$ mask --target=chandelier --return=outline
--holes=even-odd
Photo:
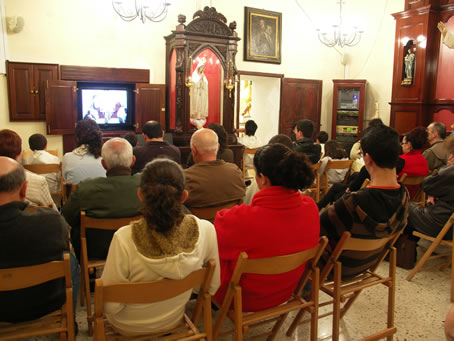
[[[153,22],[159,22],[165,19],[170,4],[169,0],[112,0],[112,5],[116,13],[120,16],[122,20],[130,22],[139,17],[144,24],[147,19]]]
[[[357,26],[351,27],[345,27],[343,23],[342,14],[342,9],[343,1],[341,0],[338,2],[339,6],[339,23],[331,26],[332,28],[330,32],[324,32],[320,29],[317,29],[320,42],[329,47],[333,47],[337,45],[342,48],[345,46],[351,47],[357,45],[361,39],[361,34],[365,31],[359,30]]]

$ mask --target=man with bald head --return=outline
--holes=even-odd
[[[181,164],[181,154],[179,148],[170,144],[163,139],[164,135],[164,131],[158,121],[149,121],[142,127],[142,133],[145,143],[141,146],[134,147],[134,154],[136,158],[136,162],[132,168],[132,173],[135,174],[142,171],[147,163],[158,157],[166,157],[180,164]]]
[[[200,129],[192,135],[190,144],[193,157],[195,164],[189,168],[185,170],[185,186],[189,193],[189,196],[185,203],[188,208],[195,207],[208,207],[222,205],[236,200],[243,199],[245,192],[245,185],[243,181],[241,170],[235,164],[216,159],[217,152],[219,147],[218,137],[214,131],[210,129]]]
[[[26,176],[23,167],[15,160],[11,158],[0,156],[0,268],[6,268],[30,266],[63,259],[63,253],[68,250],[68,225],[55,209],[41,208],[30,206],[25,200],[27,188]],[[0,292],[0,322],[9,322],[13,323],[37,319],[60,308],[66,300],[64,279],[57,279],[41,285],[24,289],[13,291]],[[78,282],[74,281],[73,292],[75,298],[78,291]],[[77,260],[73,276],[77,273]]]
[[[62,213],[71,227],[71,238],[76,255],[80,260],[80,211],[85,211],[88,216],[100,218],[109,218],[132,217],[140,214],[140,202],[137,195],[137,190],[140,183],[140,174],[131,175],[131,169],[135,161],[131,144],[123,138],[113,138],[104,143],[101,153],[103,167],[107,170],[106,177],[91,178],[82,181],[71,194],[69,199],[62,209]],[[107,254],[114,231],[87,230],[87,249],[89,258],[105,259]]]

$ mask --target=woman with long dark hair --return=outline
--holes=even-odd
[[[142,172],[140,188],[138,194],[143,204],[143,218],[119,229],[112,239],[102,277],[104,284],[158,280],[165,278],[180,279],[201,268],[210,259],[217,261],[209,292],[213,295],[219,286],[220,276],[217,241],[215,231],[211,223],[191,215],[184,215],[183,204],[189,194],[184,188],[184,174],[180,165],[170,159],[158,158],[147,164]],[[179,324],[183,316],[185,306],[191,295],[191,290],[178,296],[162,302],[141,305],[135,304],[129,305],[113,303],[106,303],[105,310],[107,319],[123,335],[139,335],[168,330]]]
[[[218,212],[215,221],[215,226],[218,238],[222,281],[221,286],[215,296],[216,301],[222,302],[234,269],[238,255],[243,251],[247,252],[250,258],[260,258],[277,256],[299,252],[313,247],[319,242],[319,215],[317,207],[313,199],[303,195],[299,192],[312,184],[314,176],[311,164],[303,153],[297,153],[282,144],[269,144],[258,150],[254,157],[254,164],[256,172],[256,180],[260,191],[256,193],[250,205],[244,205],[236,206],[229,210],[222,210]],[[284,274],[274,276],[244,275],[242,282],[243,311],[256,311],[278,305],[286,301],[295,289],[304,269],[303,266],[295,270]]]

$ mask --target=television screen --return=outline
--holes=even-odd
[[[90,119],[94,120],[101,125],[110,125],[125,124],[130,122],[130,118],[128,121],[128,89],[85,89],[81,88],[81,105],[82,119]]]

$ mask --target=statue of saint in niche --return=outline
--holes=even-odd
[[[205,66],[206,62],[206,58],[202,57],[197,65],[197,66],[192,74],[192,94],[190,100],[190,123],[194,126],[198,128],[202,128],[205,124],[208,116],[208,81],[204,73]]]
[[[406,49],[406,54],[404,58],[404,64],[403,62],[404,70],[404,77],[401,83],[401,85],[408,86],[413,84],[414,73],[415,67],[415,55],[414,51],[415,47],[412,40],[410,40],[406,45],[404,49],[405,51]]]

